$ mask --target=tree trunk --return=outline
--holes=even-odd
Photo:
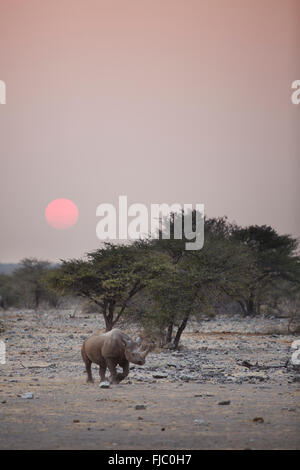
[[[40,292],[38,288],[37,288],[34,293],[34,300],[35,304],[34,308],[35,310],[39,307],[40,301]]]
[[[238,302],[241,307],[243,314],[246,315],[247,313],[247,309],[245,305],[244,301],[240,300],[238,300]]]
[[[113,323],[109,315],[106,315],[104,312],[103,315],[105,323],[105,330],[108,331],[112,330],[113,324]]]
[[[103,312],[103,316],[105,321],[106,331],[106,332],[111,331],[114,325],[113,319],[114,309],[114,305],[110,304],[108,306],[108,314],[107,311],[107,306],[104,307]]]
[[[166,337],[166,344],[171,342],[172,341],[173,327],[173,322],[170,322],[168,326]]]
[[[186,314],[186,315],[183,320],[181,324],[178,328],[174,341],[174,346],[176,350],[178,348],[178,346],[182,332],[183,332],[187,324],[190,314]]]
[[[256,315],[256,306],[254,301],[254,297],[253,293],[251,293],[249,298],[247,302],[247,315],[253,316]]]
[[[114,324],[113,318],[114,316],[115,303],[113,302],[108,305],[108,314],[106,317],[106,330],[109,331],[113,328]]]

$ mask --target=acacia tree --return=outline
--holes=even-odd
[[[55,306],[58,300],[54,294],[50,292],[46,285],[44,284],[43,279],[47,272],[50,270],[51,266],[50,262],[33,258],[26,258],[20,261],[20,266],[12,273],[12,283],[14,284],[18,299],[20,305],[26,305],[37,309],[43,300],[50,303]]]
[[[256,272],[252,274],[247,290],[239,296],[238,301],[245,314],[254,315],[260,312],[261,305],[272,305],[275,291],[282,294],[285,298],[289,296],[289,292],[292,292],[294,288],[299,289],[300,279],[300,258],[297,254],[298,243],[296,239],[289,235],[280,235],[272,227],[264,225],[263,226],[254,225],[244,228],[234,227],[232,231],[232,238],[236,240],[242,245],[248,247],[255,259]],[[289,288],[281,289],[282,285]]]
[[[158,311],[162,312],[167,322],[167,329],[166,340],[173,342],[175,348],[177,348],[182,334],[191,316],[203,312],[208,307],[212,309],[218,300],[226,294],[233,296],[237,292],[245,290],[250,279],[249,266],[252,261],[248,251],[244,248],[229,240],[213,240],[207,238],[203,249],[198,252],[186,253],[174,268],[173,274],[165,275],[162,284],[159,280],[152,282],[152,295],[158,305]]]
[[[11,306],[19,306],[20,302],[21,292],[18,290],[15,282],[13,282],[13,276],[6,274],[0,274],[0,307],[5,309]]]
[[[218,299],[226,294],[233,297],[246,289],[255,269],[253,256],[249,249],[231,238],[231,227],[226,218],[208,219],[205,225],[206,229],[204,246],[201,250],[185,251],[185,238],[179,240],[172,238],[174,232],[171,228],[171,239],[167,240],[162,238],[152,241],[152,245],[168,255],[171,268],[165,271],[161,278],[153,280],[150,285],[150,292],[154,303],[150,314],[165,332],[165,342],[172,342],[174,347],[178,347],[181,336],[191,316],[204,310],[207,306],[212,308]],[[174,221],[174,216],[170,222],[172,228]]]
[[[164,269],[163,259],[151,251],[147,243],[140,241],[129,245],[105,243],[104,247],[87,254],[87,260],[75,260],[62,261],[62,265],[48,276],[46,282],[54,289],[64,295],[73,294],[90,300],[100,307],[101,312],[104,318],[107,332],[114,327],[128,307],[129,301],[139,292],[145,288],[150,280],[160,275]]]

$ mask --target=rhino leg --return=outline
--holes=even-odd
[[[120,365],[123,369],[123,373],[119,373],[117,374],[117,378],[118,382],[119,382],[123,380],[128,376],[129,372],[129,361],[125,360],[123,361],[125,362],[120,363]]]
[[[104,382],[106,379],[105,375],[107,367],[107,365],[105,361],[101,362],[100,361],[99,368],[100,382]]]
[[[92,374],[91,370],[91,366],[92,362],[89,359],[85,352],[84,347],[83,347],[81,351],[82,357],[85,364],[85,366],[87,374],[87,382],[93,382]]]
[[[111,383],[113,384],[117,384],[119,383],[117,371],[116,373],[116,365],[115,361],[111,359],[107,359],[107,365],[109,369],[111,375],[110,380]]]

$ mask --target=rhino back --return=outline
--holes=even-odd
[[[103,342],[102,351],[103,357],[108,358],[116,358],[121,359],[124,357],[124,353],[125,347],[122,341],[124,334],[122,331],[116,328],[107,333],[103,334],[104,339]]]
[[[103,359],[109,358],[124,359],[124,350],[125,348],[122,342],[122,338],[124,334],[120,329],[114,329],[109,332],[100,334],[95,334],[85,340],[84,345],[85,351],[89,359],[93,362],[97,364]]]

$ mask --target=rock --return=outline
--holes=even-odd
[[[157,379],[166,378],[168,377],[168,374],[164,373],[156,373],[158,374],[153,374],[153,378]]]
[[[228,405],[232,402],[229,400],[226,400],[218,402],[218,405]]]
[[[204,419],[194,419],[194,424],[199,425],[203,425],[207,424]]]
[[[295,376],[292,381],[294,383],[300,383],[300,376]]]
[[[245,360],[243,361],[242,361],[241,365],[250,369],[252,366],[253,368],[253,363],[252,365],[249,361]]]
[[[196,380],[195,379],[195,377],[190,375],[182,374],[181,373],[180,378],[181,380],[189,382],[188,381]]]
[[[255,417],[254,419],[253,417],[253,422],[258,423],[264,423],[264,419],[261,417]]]
[[[238,379],[237,377],[229,376],[227,377],[227,381],[229,381],[235,383],[239,380]]]
[[[27,392],[29,393],[26,393],[22,395],[21,394],[21,398],[26,399],[32,399],[34,398],[34,394],[31,392]]]
[[[170,342],[166,344],[166,346],[165,344],[163,348],[165,349],[169,349],[173,350],[172,349],[174,350],[175,348],[175,346],[173,342]]]
[[[142,410],[146,409],[146,405],[136,405],[135,408],[137,410]]]
[[[55,365],[54,363],[36,362],[24,362],[22,363],[23,367],[31,369],[38,368],[43,368],[54,367]]]
[[[107,381],[102,381],[104,382],[100,382],[99,387],[103,389],[107,389],[110,388],[110,383]]]

